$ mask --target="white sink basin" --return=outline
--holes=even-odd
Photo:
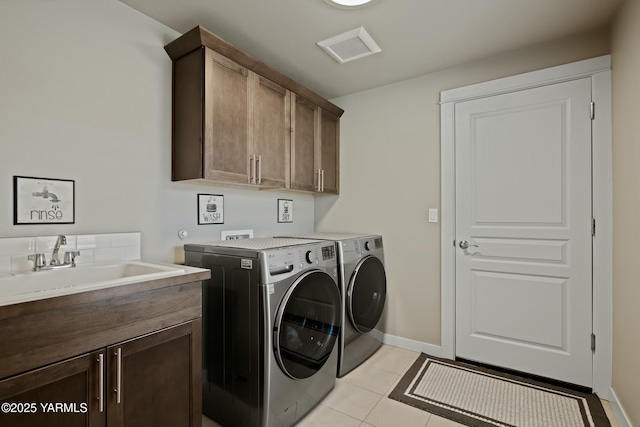
[[[126,284],[183,274],[185,270],[177,266],[171,266],[132,261],[124,263],[108,265],[81,265],[77,267],[53,270],[47,270],[22,274],[17,274],[0,277],[0,306],[41,299],[122,285]]]

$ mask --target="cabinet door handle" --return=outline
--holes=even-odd
[[[99,403],[99,412],[104,412],[104,354],[100,353],[98,357],[97,361],[99,365],[99,391],[98,395]]]
[[[249,183],[251,184],[255,184],[256,180],[255,178],[256,176],[255,160],[255,156],[254,155],[250,155],[250,170]]]
[[[326,171],[322,170],[321,171],[321,187],[320,192],[324,192],[324,172]]]
[[[317,183],[315,186],[315,191],[317,192],[321,192],[321,169],[318,169],[316,173],[314,173],[314,177],[317,173]]]
[[[261,166],[262,164],[261,159],[261,155],[258,155],[256,162],[258,170],[257,180],[256,184],[261,184],[261,172],[262,168]]]
[[[122,348],[120,347],[115,351],[116,363],[116,388],[113,390],[116,392],[117,402],[119,405],[121,402],[121,398],[122,376]]]

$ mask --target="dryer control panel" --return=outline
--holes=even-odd
[[[375,236],[371,236],[355,239],[344,240],[339,243],[339,247],[340,259],[343,264],[347,264],[359,261],[363,256],[370,255],[379,257],[383,257],[383,240],[381,236],[377,235]]]
[[[378,238],[366,239],[362,241],[362,245],[364,249],[365,252],[373,251],[375,249],[381,249],[383,246],[381,237],[376,237]]]

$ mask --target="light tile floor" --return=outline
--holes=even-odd
[[[418,357],[419,353],[396,347],[385,345],[363,364],[342,378],[337,378],[335,388],[324,400],[296,425],[296,427],[460,427],[463,425],[398,402],[387,397],[399,381],[404,373]],[[620,427],[608,402],[602,401],[613,427]],[[203,415],[203,427],[220,427],[216,423]]]

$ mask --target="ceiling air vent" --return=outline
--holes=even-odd
[[[320,47],[328,53],[334,60],[340,64],[358,59],[376,53],[381,52],[380,48],[362,26],[358,28],[317,43]]]

